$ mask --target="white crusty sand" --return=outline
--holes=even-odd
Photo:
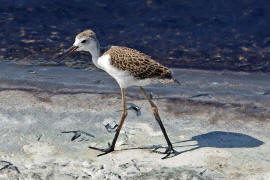
[[[151,152],[155,147],[167,145],[165,140],[151,112],[147,102],[136,88],[127,89],[127,98],[129,102],[141,107],[141,115],[137,116],[135,110],[130,110],[120,135],[115,152],[101,157],[95,157],[99,152],[89,149],[88,146],[106,147],[108,142],[112,140],[114,134],[113,129],[109,132],[106,128],[106,124],[117,123],[121,113],[120,92],[115,82],[107,75],[101,71],[96,70],[88,71],[57,67],[18,66],[9,62],[1,61],[0,68],[0,179],[55,179],[59,180],[78,179],[189,179],[261,179],[266,180],[270,178],[270,98],[269,94],[270,80],[270,74],[225,72],[214,72],[195,70],[175,69],[174,73],[183,86],[175,84],[166,86],[158,85],[147,87],[148,93],[152,92],[154,100],[159,107],[160,115],[170,138],[179,154],[168,159],[162,160],[163,155]],[[70,131],[76,131],[78,136],[74,141],[70,141],[75,133]]]

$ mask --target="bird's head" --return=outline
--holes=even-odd
[[[95,34],[92,30],[88,29],[80,33],[76,36],[74,44],[69,48],[65,51],[63,55],[66,54],[71,54],[75,52],[76,51],[87,51],[91,53],[91,52],[97,48],[98,42],[98,41]]]

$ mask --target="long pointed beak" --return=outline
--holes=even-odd
[[[71,47],[65,50],[63,50],[65,51],[54,58],[57,59],[65,56],[73,53],[78,49],[78,46],[71,46]]]
[[[63,54],[71,54],[75,52],[78,48],[78,46],[71,46],[71,47],[65,50]]]

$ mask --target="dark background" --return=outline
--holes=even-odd
[[[52,61],[52,57],[72,44],[76,33],[89,28],[93,29],[97,34],[102,46],[111,44],[126,46],[140,50],[165,65],[172,67],[195,68],[205,69],[247,71],[270,71],[270,0],[136,0],[100,0],[96,1],[88,0],[0,0],[0,60],[7,59],[16,60],[47,61]],[[89,64],[89,55],[73,55],[71,59]]]

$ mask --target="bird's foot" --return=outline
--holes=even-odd
[[[97,156],[101,156],[109,153],[113,151],[114,151],[114,147],[112,145],[111,146],[109,142],[108,145],[109,147],[105,149],[101,148],[94,147],[90,146],[88,147],[91,149],[97,150],[102,152],[102,153],[97,155]]]
[[[176,149],[175,151],[172,145],[170,145],[166,148],[165,152],[161,152],[156,150],[160,148],[158,147],[153,150],[153,152],[161,154],[166,154],[166,156],[165,156],[161,159],[166,159],[172,154],[176,155],[177,153]]]

